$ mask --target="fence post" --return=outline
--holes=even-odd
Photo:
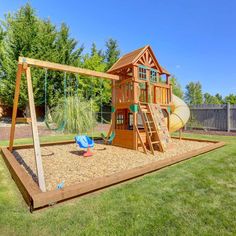
[[[227,103],[227,132],[230,132],[230,103]]]

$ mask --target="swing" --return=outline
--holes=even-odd
[[[101,135],[102,139],[108,143],[109,144],[111,144],[115,137],[115,132],[112,132],[110,136],[110,138],[109,136],[107,140],[107,138],[102,132]]]
[[[47,80],[48,76],[47,69],[45,69],[45,115],[44,122],[47,128],[53,131],[59,132],[63,132],[65,128],[66,124],[66,91],[67,87],[66,80],[66,71],[64,74],[64,119],[58,127],[54,128],[53,128],[51,123],[50,120],[52,120],[50,113],[50,110],[47,105]]]
[[[111,126],[111,122],[110,122],[103,118],[103,93],[102,94],[103,88],[103,82],[101,82],[100,85],[100,95],[101,99],[100,104],[101,116],[101,120],[102,124],[110,124]],[[106,137],[102,132],[101,134],[101,138],[103,139],[105,144],[111,144],[113,140],[115,137],[115,133],[116,132],[112,131],[110,136],[108,137]]]

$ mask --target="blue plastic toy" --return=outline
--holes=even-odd
[[[64,180],[59,184],[57,185],[57,189],[62,189],[64,186]]]
[[[93,140],[87,136],[83,135],[81,136],[76,136],[75,139],[76,144],[81,148],[87,148],[87,152],[86,152],[82,155],[85,157],[91,156],[94,155],[90,152],[90,148],[93,148],[95,144]]]

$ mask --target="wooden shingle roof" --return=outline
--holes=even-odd
[[[170,74],[165,68],[161,67],[156,59],[154,54],[150,46],[148,45],[147,45],[143,47],[135,50],[127,54],[126,54],[119,59],[119,60],[106,72],[111,73],[122,68],[127,67],[134,64],[148,48],[152,55],[153,54],[154,59],[156,62],[160,71],[160,73],[162,73],[170,75]]]
[[[129,65],[133,64],[133,63],[135,60],[147,46],[140,48],[131,52],[127,54],[126,54],[119,59],[107,72],[115,71],[116,70]]]

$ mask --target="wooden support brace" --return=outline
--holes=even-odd
[[[33,88],[32,84],[30,67],[27,67],[26,72],[27,85],[28,89],[28,93],[30,112],[32,122],[31,123],[32,129],[32,133],[34,145],[35,158],[36,164],[37,173],[39,185],[40,189],[44,192],[46,191],[44,176],[43,166],[42,163],[40,146],[38,130],[37,125],[37,121],[36,116],[34,99],[33,92]]]
[[[13,148],[15,132],[16,119],[17,113],[18,103],[20,91],[20,85],[22,73],[22,65],[18,65],[18,67],[16,79],[15,91],[13,107],[12,116],[12,121],[10,134],[9,149],[12,153]]]

